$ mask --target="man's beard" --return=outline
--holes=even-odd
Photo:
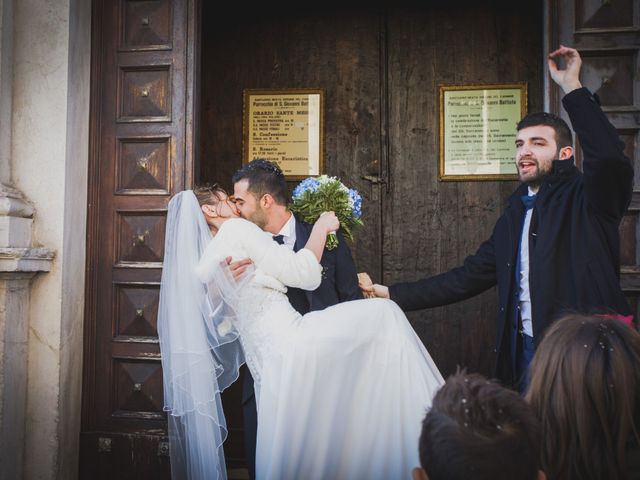
[[[534,171],[523,175],[518,167],[518,174],[520,181],[524,183],[533,188],[539,187],[544,179],[551,173],[554,158],[549,165],[548,170],[543,170],[537,160],[528,160],[535,163],[535,167],[528,167],[534,169]]]
[[[250,221],[255,224],[259,227],[264,230],[268,223],[267,215],[258,207],[255,211],[248,215],[244,216],[244,218]]]
[[[525,178],[520,178],[521,181],[526,184],[530,187],[535,188],[539,187],[544,179],[548,174],[548,172],[543,172],[537,169],[534,175],[530,175]]]

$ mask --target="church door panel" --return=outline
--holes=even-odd
[[[116,1],[94,1],[91,130],[88,255],[80,478],[170,478],[165,414],[163,410],[163,387],[157,331],[157,318],[167,204],[172,194],[184,189],[192,161],[187,152],[187,141],[190,134],[186,124],[188,83],[187,44],[192,3],[166,0],[141,1],[120,0]]]
[[[384,186],[362,178],[368,175],[374,178],[380,177],[384,159],[381,154],[380,67],[380,16],[377,12],[356,11],[306,10],[293,12],[272,7],[269,14],[238,11],[220,16],[214,4],[204,2],[202,13],[202,49],[200,182],[219,182],[226,188],[232,191],[231,176],[242,164],[242,102],[244,89],[324,88],[325,92],[324,105],[324,172],[338,176],[348,186],[358,189],[363,197],[365,224],[351,248],[358,267],[380,276],[381,236],[381,193]],[[240,379],[223,394],[229,436],[225,444],[225,452],[229,468],[244,467],[243,421],[241,408],[242,384]],[[288,182],[291,189],[298,182]]]
[[[505,205],[505,200],[518,183],[511,181],[477,181],[439,182],[439,85],[485,84],[527,81],[529,111],[542,110],[542,8],[534,2],[485,2],[481,4],[465,4],[465,9],[443,6],[424,9],[396,9],[388,15],[389,153],[390,180],[389,189],[383,200],[383,279],[386,284],[414,280],[446,271],[461,264],[466,256],[472,254],[491,234],[492,228]],[[493,375],[496,305],[496,294],[493,289],[469,300],[448,306],[410,313],[409,318],[445,376],[454,372],[458,365],[489,376]]]

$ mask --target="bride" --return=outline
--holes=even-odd
[[[347,302],[301,316],[287,301],[286,286],[313,290],[322,282],[320,263],[327,234],[340,226],[333,212],[324,213],[315,224],[306,247],[295,253],[247,220],[240,219],[223,189],[214,187],[197,198],[193,191],[180,192],[169,203],[158,325],[164,376],[165,409],[168,413],[172,478],[202,479],[226,478],[222,444],[227,434],[219,393],[238,377],[238,368],[245,360],[255,381],[258,416],[256,475],[257,479],[410,479],[412,468],[419,465],[418,445],[421,423],[434,395],[443,382],[441,374],[399,307],[390,300],[370,299]],[[225,258],[251,258],[255,267],[240,279],[232,278]]]

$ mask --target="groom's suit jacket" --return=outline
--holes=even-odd
[[[346,241],[339,230],[338,233],[338,246],[333,250],[325,250],[321,259],[322,271],[322,283],[315,291],[307,291],[295,288],[288,288],[287,295],[293,307],[302,314],[323,309],[341,302],[363,298],[358,284],[356,268]],[[296,252],[304,247],[309,238],[313,226],[300,220],[296,216],[296,239],[294,248]]]
[[[323,309],[341,302],[363,298],[362,293],[358,285],[357,273],[355,265],[346,241],[341,232],[337,230],[338,246],[332,250],[324,250],[321,261],[322,269],[322,280],[320,285],[315,291],[307,291],[295,288],[288,288],[287,295],[292,306],[302,314]],[[245,439],[246,446],[248,461],[253,462],[255,455],[255,441],[257,430],[256,410],[253,380],[247,368],[245,371],[242,400],[244,417]],[[308,240],[313,226],[302,221],[296,215],[296,238],[294,246],[294,252],[302,249]]]

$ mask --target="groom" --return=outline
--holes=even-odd
[[[251,161],[245,165],[232,176],[234,187],[234,201],[239,214],[274,236],[274,241],[284,244],[296,252],[304,247],[311,233],[312,225],[302,221],[290,212],[287,207],[287,186],[281,169],[274,163],[261,159]],[[292,306],[301,314],[323,309],[341,302],[363,298],[359,287],[355,265],[346,242],[340,231],[338,231],[338,246],[333,250],[324,250],[321,263],[323,268],[321,285],[315,291],[306,291],[295,288],[288,288],[287,295]],[[253,380],[247,369],[245,369],[243,392],[243,406],[246,454],[251,478],[255,478],[255,458],[257,423],[257,416]],[[235,275],[239,274],[251,261],[247,259],[229,265]]]

